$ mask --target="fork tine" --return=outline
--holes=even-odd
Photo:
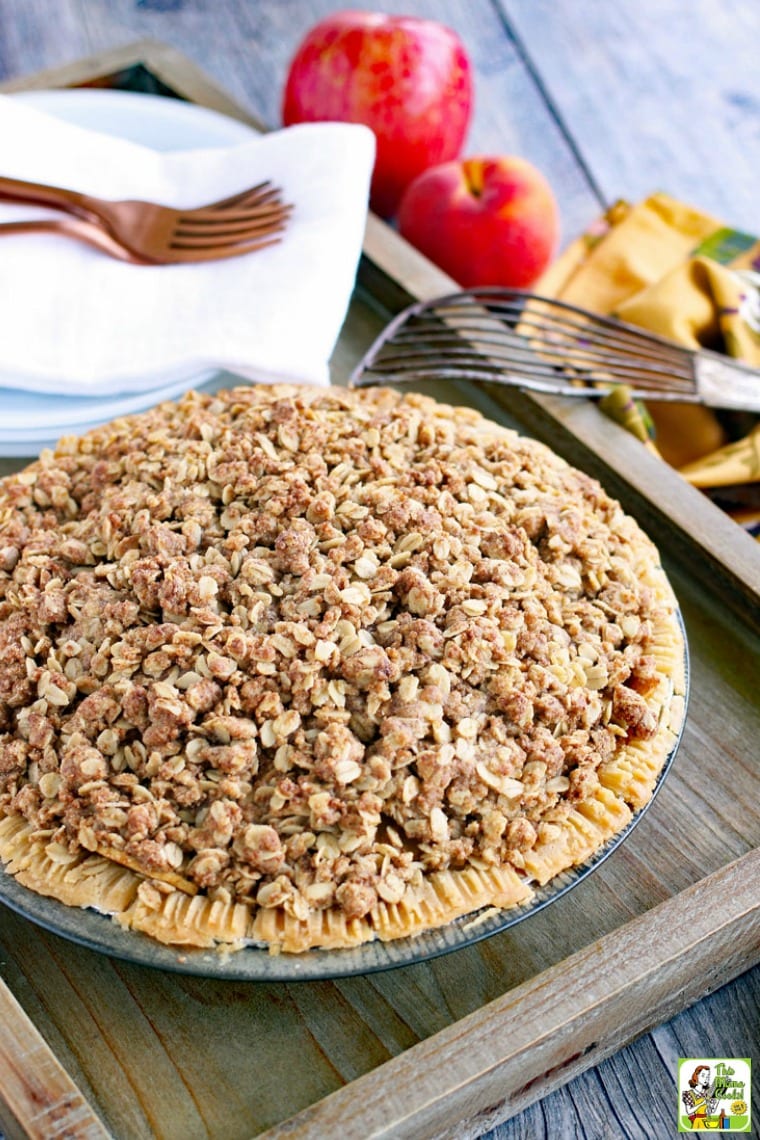
[[[203,213],[179,215],[177,219],[177,224],[195,227],[202,227],[223,226],[238,223],[244,223],[249,220],[265,219],[269,217],[276,217],[285,212],[292,213],[293,205],[277,202],[246,210],[215,211],[210,213]]]
[[[286,209],[293,209],[292,205],[283,203],[279,191],[264,199],[258,199],[249,204],[243,203],[234,208],[232,207],[221,210],[214,208],[201,208],[178,214],[178,222],[192,224],[224,223],[236,220],[242,220],[250,217],[265,216]]]
[[[175,232],[202,233],[235,233],[284,220],[292,214],[293,205],[276,205],[261,210],[241,211],[231,211],[207,217],[179,217]]]
[[[253,186],[212,203],[206,203],[191,211],[193,213],[205,211],[214,211],[230,209],[245,202],[253,203],[268,200],[273,195],[281,193],[270,180],[265,180]]]
[[[287,221],[287,214],[274,217],[232,226],[204,228],[178,227],[173,233],[171,240],[189,244],[225,244],[284,228]]]
[[[260,239],[271,234],[280,233],[286,228],[286,219],[282,218],[278,221],[250,226],[244,228],[238,227],[229,231],[198,232],[198,233],[176,230],[169,243],[170,249],[201,250],[209,250],[234,247],[247,244]]]
[[[173,263],[190,263],[213,260],[219,260],[239,256],[266,248],[277,244],[281,239],[278,233],[270,237],[222,246],[213,246],[205,249],[196,247],[188,248],[180,247],[173,247],[169,250],[165,261]]]

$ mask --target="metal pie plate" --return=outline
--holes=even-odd
[[[440,928],[388,942],[376,940],[351,948],[335,950],[314,950],[299,954],[271,954],[267,949],[252,946],[233,951],[229,949],[198,950],[167,947],[138,932],[124,930],[108,916],[95,911],[75,908],[35,893],[16,882],[13,877],[0,871],[0,902],[41,927],[84,947],[138,964],[196,976],[243,981],[275,981],[324,980],[376,972],[419,963],[468,946],[509,929],[552,904],[590,876],[629,837],[652,804],[673,765],[680,744],[685,718],[685,710],[677,738],[660,772],[649,803],[635,813],[625,828],[611,839],[586,862],[557,875],[543,887],[538,887],[531,901],[502,911],[489,908],[461,917]],[[684,710],[689,702],[689,657],[682,617],[678,615],[684,641]]]

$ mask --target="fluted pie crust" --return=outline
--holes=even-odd
[[[177,947],[262,945],[289,953],[407,937],[483,909],[528,903],[537,886],[588,860],[648,802],[685,716],[684,644],[676,602],[654,545],[598,484],[540,445],[465,409],[382,389],[359,392],[264,386],[193,395],[67,441],[0,485],[0,858],[21,885],[75,907],[95,907],[126,927]]]

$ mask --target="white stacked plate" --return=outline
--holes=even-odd
[[[78,125],[132,141],[164,152],[216,146],[223,147],[245,142],[252,137],[252,129],[240,122],[204,108],[170,98],[112,90],[76,89],[72,90],[26,92],[13,96],[42,111]],[[0,387],[0,457],[35,457],[43,447],[52,447],[61,436],[81,433],[110,419],[144,410],[164,400],[175,398],[191,388],[215,389],[224,383],[219,373],[207,371],[190,373],[158,388],[138,393],[123,393],[100,397],[87,397],[34,393],[11,387]]]

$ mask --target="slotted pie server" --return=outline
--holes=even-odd
[[[710,350],[694,351],[636,327],[559,301],[518,290],[493,287],[469,290],[414,304],[400,312],[377,338],[353,372],[348,383],[354,388],[437,379],[486,381],[548,394],[601,397],[615,385],[629,385],[635,397],[650,400],[683,401],[730,409],[760,412],[760,371]]]

